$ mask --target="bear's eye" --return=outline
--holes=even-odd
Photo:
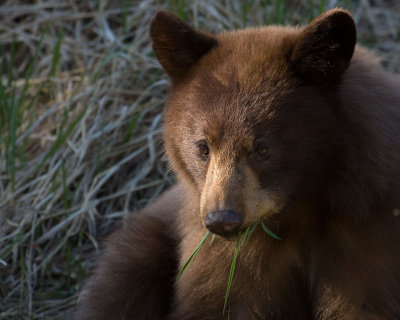
[[[210,152],[209,148],[206,141],[199,141],[197,144],[199,152],[200,157],[204,160],[207,160]]]
[[[264,158],[268,156],[269,154],[269,149],[265,146],[258,146],[255,150],[255,151],[260,157],[264,157]]]

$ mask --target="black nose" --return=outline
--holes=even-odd
[[[243,221],[243,214],[239,213],[232,210],[227,210],[225,211],[213,211],[208,213],[205,218],[205,226],[213,233],[225,237],[236,236],[242,225]]]

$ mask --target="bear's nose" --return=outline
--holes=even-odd
[[[222,211],[213,211],[208,213],[205,218],[205,226],[213,233],[219,235],[223,237],[227,237],[236,236],[240,229],[242,225],[243,221],[243,214],[239,213],[232,210],[226,210]]]

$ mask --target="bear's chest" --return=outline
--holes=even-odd
[[[209,239],[203,246],[192,263],[185,271],[178,283],[177,290],[178,300],[196,301],[193,305],[183,308],[187,310],[194,308],[198,309],[198,305],[203,305],[204,314],[219,315],[214,319],[291,319],[288,315],[293,314],[293,319],[312,319],[309,294],[304,275],[295,249],[288,245],[273,246],[274,239],[268,237],[259,230],[252,235],[251,239],[244,244],[240,245],[233,273],[232,281],[228,290],[236,242],[217,239],[210,245]],[[188,238],[187,243],[183,242],[182,246],[183,252],[197,244]],[[187,257],[183,255],[181,265],[186,261]]]

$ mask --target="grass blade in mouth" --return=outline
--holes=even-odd
[[[225,297],[224,305],[223,309],[223,313],[224,315],[225,311],[227,304],[231,288],[233,278],[236,265],[237,258],[240,244],[240,242],[246,233],[248,232],[249,228],[247,228],[244,234],[241,232],[239,232],[237,237],[237,241],[232,262],[231,264],[227,287]]]
[[[193,261],[204,244],[204,243],[210,234],[210,231],[208,231],[193,251],[188,259],[183,266],[178,275],[176,281],[177,282],[180,278],[186,268],[187,268],[191,261]]]
[[[216,235],[217,234],[213,234],[210,242],[210,248],[213,243],[215,239]]]
[[[244,245],[252,235],[258,223],[254,223],[254,224],[246,228],[247,229],[243,232],[245,233],[239,232],[233,258],[231,265],[226,292],[223,310],[223,314],[224,314],[227,304],[232,284],[234,273],[236,267],[236,263],[239,249],[240,245]],[[282,239],[266,227],[263,221],[262,220],[261,225],[263,229],[267,234],[276,239],[280,240]]]
[[[248,243],[247,242],[250,238],[254,232],[256,227],[257,227],[258,223],[257,221],[256,223],[255,223],[251,226],[250,226],[247,228],[243,237],[242,245],[242,247],[244,243]]]
[[[246,228],[245,232],[239,232],[237,238],[236,245],[230,269],[225,297],[223,311],[224,315],[228,300],[231,289],[234,273],[235,271],[239,247],[244,245],[250,238],[255,230],[258,223],[254,223],[254,224]],[[184,271],[194,260],[210,234],[210,231],[207,231],[203,238],[201,240],[191,254],[181,269],[177,277],[176,282],[179,280]],[[282,239],[274,233],[265,226],[264,221],[262,221],[261,225],[264,231],[269,235],[278,240]],[[210,247],[217,236],[213,234],[210,243]]]
[[[272,237],[278,240],[280,240],[282,239],[278,236],[265,226],[264,221],[262,221],[261,224],[262,227],[265,232]]]
[[[243,234],[241,238],[241,246],[243,246],[245,242],[245,241],[250,229],[250,227],[247,227]]]

